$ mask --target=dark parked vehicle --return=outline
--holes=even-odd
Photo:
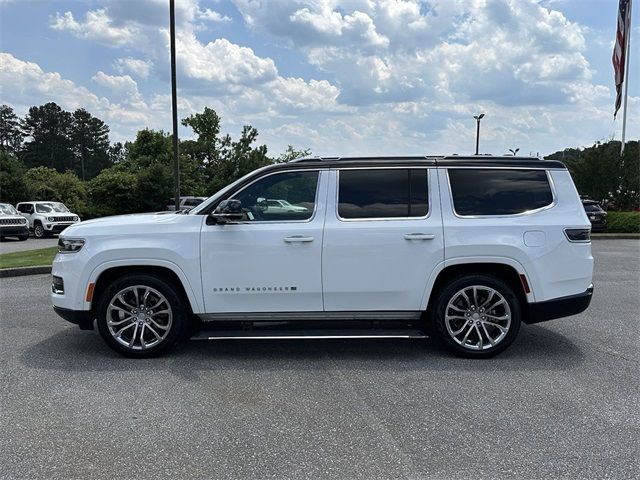
[[[591,223],[593,232],[600,231],[605,231],[607,228],[607,213],[601,206],[597,201],[587,199],[583,199],[582,203],[586,213]]]

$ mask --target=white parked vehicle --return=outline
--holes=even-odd
[[[225,188],[185,215],[143,214],[91,220],[68,228],[59,240],[59,252],[53,264],[52,301],[57,314],[87,330],[96,326],[107,343],[118,352],[136,357],[160,354],[189,333],[196,338],[219,339],[233,338],[424,337],[429,324],[448,348],[463,356],[486,357],[499,353],[513,342],[522,323],[532,323],[580,313],[591,301],[593,261],[590,240],[590,225],[569,173],[563,163],[530,157],[446,157],[308,159],[261,168]],[[271,198],[309,207],[284,213],[264,208],[264,200]]]
[[[175,204],[175,199],[168,199],[166,207],[167,211],[185,210],[189,210],[199,205],[208,198],[206,197],[184,196],[181,196],[179,200],[180,204],[177,210]]]
[[[0,240],[6,237],[16,237],[23,241],[28,239],[29,235],[29,227],[28,222],[24,217],[20,215],[12,205],[4,203],[0,203]]]
[[[60,233],[68,227],[72,225],[81,222],[79,216],[71,212],[63,203],[48,201],[32,201],[18,203],[16,208],[21,215],[28,220],[30,230],[32,230],[36,238],[43,238],[55,234]]]

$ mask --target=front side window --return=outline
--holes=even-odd
[[[522,170],[474,169],[449,169],[448,173],[455,211],[459,215],[468,216],[483,215],[513,215],[549,206],[553,203],[553,196],[546,171],[542,170]]]
[[[354,170],[340,170],[339,175],[338,212],[340,218],[349,219],[395,218],[424,217],[428,212],[428,206],[427,169],[356,169]]]
[[[285,172],[266,176],[258,180],[236,194],[230,198],[241,200],[245,221],[302,221],[310,219],[313,215],[315,208],[315,202],[319,171],[304,171],[302,172]]]

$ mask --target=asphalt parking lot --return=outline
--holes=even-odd
[[[57,235],[52,237],[39,239],[32,237],[25,241],[21,241],[13,238],[7,238],[0,241],[0,253],[6,253],[38,249],[56,246],[58,241]]]
[[[638,478],[640,470],[640,352],[640,242],[636,240],[604,240],[594,242],[596,295],[589,310],[578,316],[523,328],[516,343],[501,356],[483,362],[452,357],[433,341],[383,341],[189,342],[170,356],[149,360],[131,360],[119,357],[104,345],[96,332],[83,332],[55,316],[48,301],[49,275],[0,279],[0,355],[2,384],[0,390],[0,477],[32,479],[147,478],[333,478],[337,479],[578,478]]]

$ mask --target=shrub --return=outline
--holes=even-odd
[[[607,231],[614,233],[640,233],[640,212],[608,212],[607,218],[608,226]]]
[[[88,186],[90,202],[90,217],[125,214],[135,212],[138,200],[137,191],[137,177],[133,173],[115,168],[111,168],[104,170],[89,182]]]
[[[72,172],[59,173],[55,169],[46,167],[38,167],[27,170],[24,176],[24,180],[27,194],[25,200],[42,201],[52,201],[61,202],[67,206],[70,210],[84,218],[88,212],[86,205],[86,198],[87,194],[85,184]]]

